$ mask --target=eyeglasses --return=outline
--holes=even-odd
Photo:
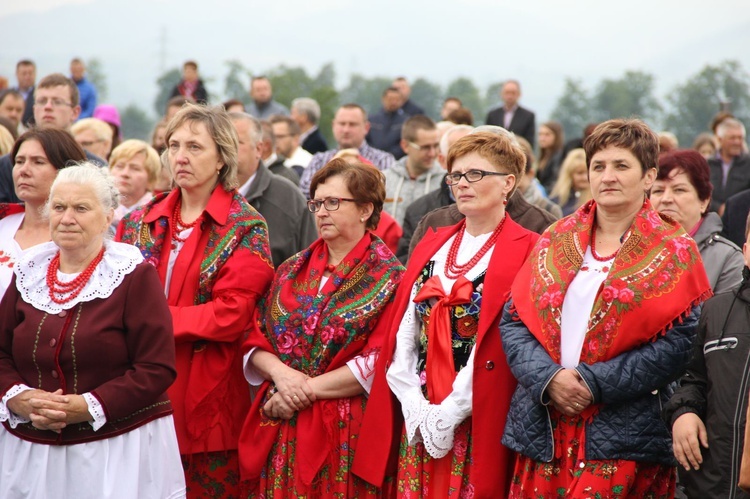
[[[409,141],[408,144],[409,146],[422,152],[429,152],[429,151],[434,149],[439,151],[439,144],[437,143],[433,144],[429,144],[423,145],[421,146],[413,142]]]
[[[45,106],[49,102],[51,102],[51,105],[54,107],[72,106],[72,103],[63,100],[59,98],[54,98],[50,99],[45,97],[35,99],[34,104],[40,106]]]
[[[449,185],[457,185],[463,176],[467,182],[472,183],[480,181],[486,176],[491,175],[504,176],[511,175],[508,173],[493,172],[481,170],[470,170],[464,173],[448,173],[445,178],[446,183]]]
[[[358,202],[358,200],[347,198],[328,197],[323,200],[309,200],[307,203],[308,210],[313,213],[318,212],[323,205],[327,211],[335,211],[339,209],[341,201]]]

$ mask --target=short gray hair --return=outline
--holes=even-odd
[[[494,125],[482,125],[475,128],[471,133],[489,132],[509,139],[516,145],[521,146],[517,139],[514,133],[502,127]],[[516,81],[514,80],[508,80],[511,81]]]
[[[51,195],[59,184],[68,183],[91,187],[100,203],[105,213],[115,209],[119,205],[120,195],[116,187],[114,178],[109,174],[108,170],[102,168],[93,162],[86,161],[60,170],[50,189],[50,197],[44,210],[46,215],[49,215]]]
[[[729,129],[741,129],[743,136],[747,136],[746,135],[744,124],[740,121],[734,118],[727,118],[721,121],[717,127],[716,132],[717,137],[723,138],[726,133]]]
[[[249,114],[244,112],[230,112],[229,116],[232,122],[239,121],[244,121],[250,123],[250,139],[254,147],[260,142],[262,138],[262,131],[260,121],[256,118]]]
[[[301,113],[306,115],[308,119],[312,124],[316,124],[320,121],[321,111],[319,104],[314,99],[305,97],[293,99],[291,107]]]
[[[441,138],[439,144],[439,150],[442,155],[446,157],[448,155],[450,136],[457,132],[464,130],[470,133],[474,130],[474,127],[470,125],[461,124],[459,125],[453,125],[446,129]]]

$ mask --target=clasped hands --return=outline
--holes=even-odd
[[[277,390],[263,406],[263,410],[269,417],[287,420],[291,419],[296,412],[309,408],[316,401],[316,396],[310,384],[311,378],[303,373],[285,365],[281,365],[271,375],[272,380]]]
[[[82,395],[69,394],[63,395],[61,388],[54,392],[49,392],[37,389],[31,389],[20,393],[7,401],[7,408],[20,417],[31,421],[34,427],[41,430],[49,430],[58,433],[68,425],[93,420],[88,410],[88,405]]]
[[[574,416],[579,414],[585,410],[593,401],[593,396],[578,372],[573,369],[562,369],[555,374],[549,384],[546,391],[550,398],[553,406],[560,412],[568,416]]]

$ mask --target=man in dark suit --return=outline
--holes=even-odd
[[[290,117],[298,123],[301,133],[299,140],[302,148],[312,154],[328,151],[327,142],[319,130],[318,125],[321,114],[320,105],[313,99],[305,97],[294,99],[291,104],[291,108]]]
[[[508,80],[503,84],[500,95],[503,101],[503,106],[490,111],[487,116],[485,121],[487,125],[493,125],[500,126],[518,135],[524,137],[534,148],[536,131],[535,128],[535,114],[531,111],[524,108],[518,105],[518,101],[521,95],[520,84],[517,80]]]
[[[720,146],[717,157],[708,160],[710,171],[710,179],[713,186],[711,210],[722,213],[724,204],[728,198],[739,192],[750,188],[750,156],[744,152],[745,128],[741,122],[733,118],[727,118],[719,124],[716,131]]]

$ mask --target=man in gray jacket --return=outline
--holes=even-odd
[[[238,173],[239,191],[256,210],[266,219],[273,262],[275,267],[291,256],[308,247],[318,236],[311,213],[307,210],[306,201],[297,187],[290,181],[269,171],[260,160],[260,145],[262,133],[259,121],[246,113],[229,113],[237,132],[239,140],[238,159]]]
[[[439,135],[434,122],[429,117],[418,115],[408,119],[402,127],[400,146],[406,155],[395,163],[392,167],[384,172],[386,187],[386,198],[383,209],[395,218],[399,225],[403,225],[406,210],[413,201],[438,188],[443,181],[445,173],[436,160],[439,150]]]

